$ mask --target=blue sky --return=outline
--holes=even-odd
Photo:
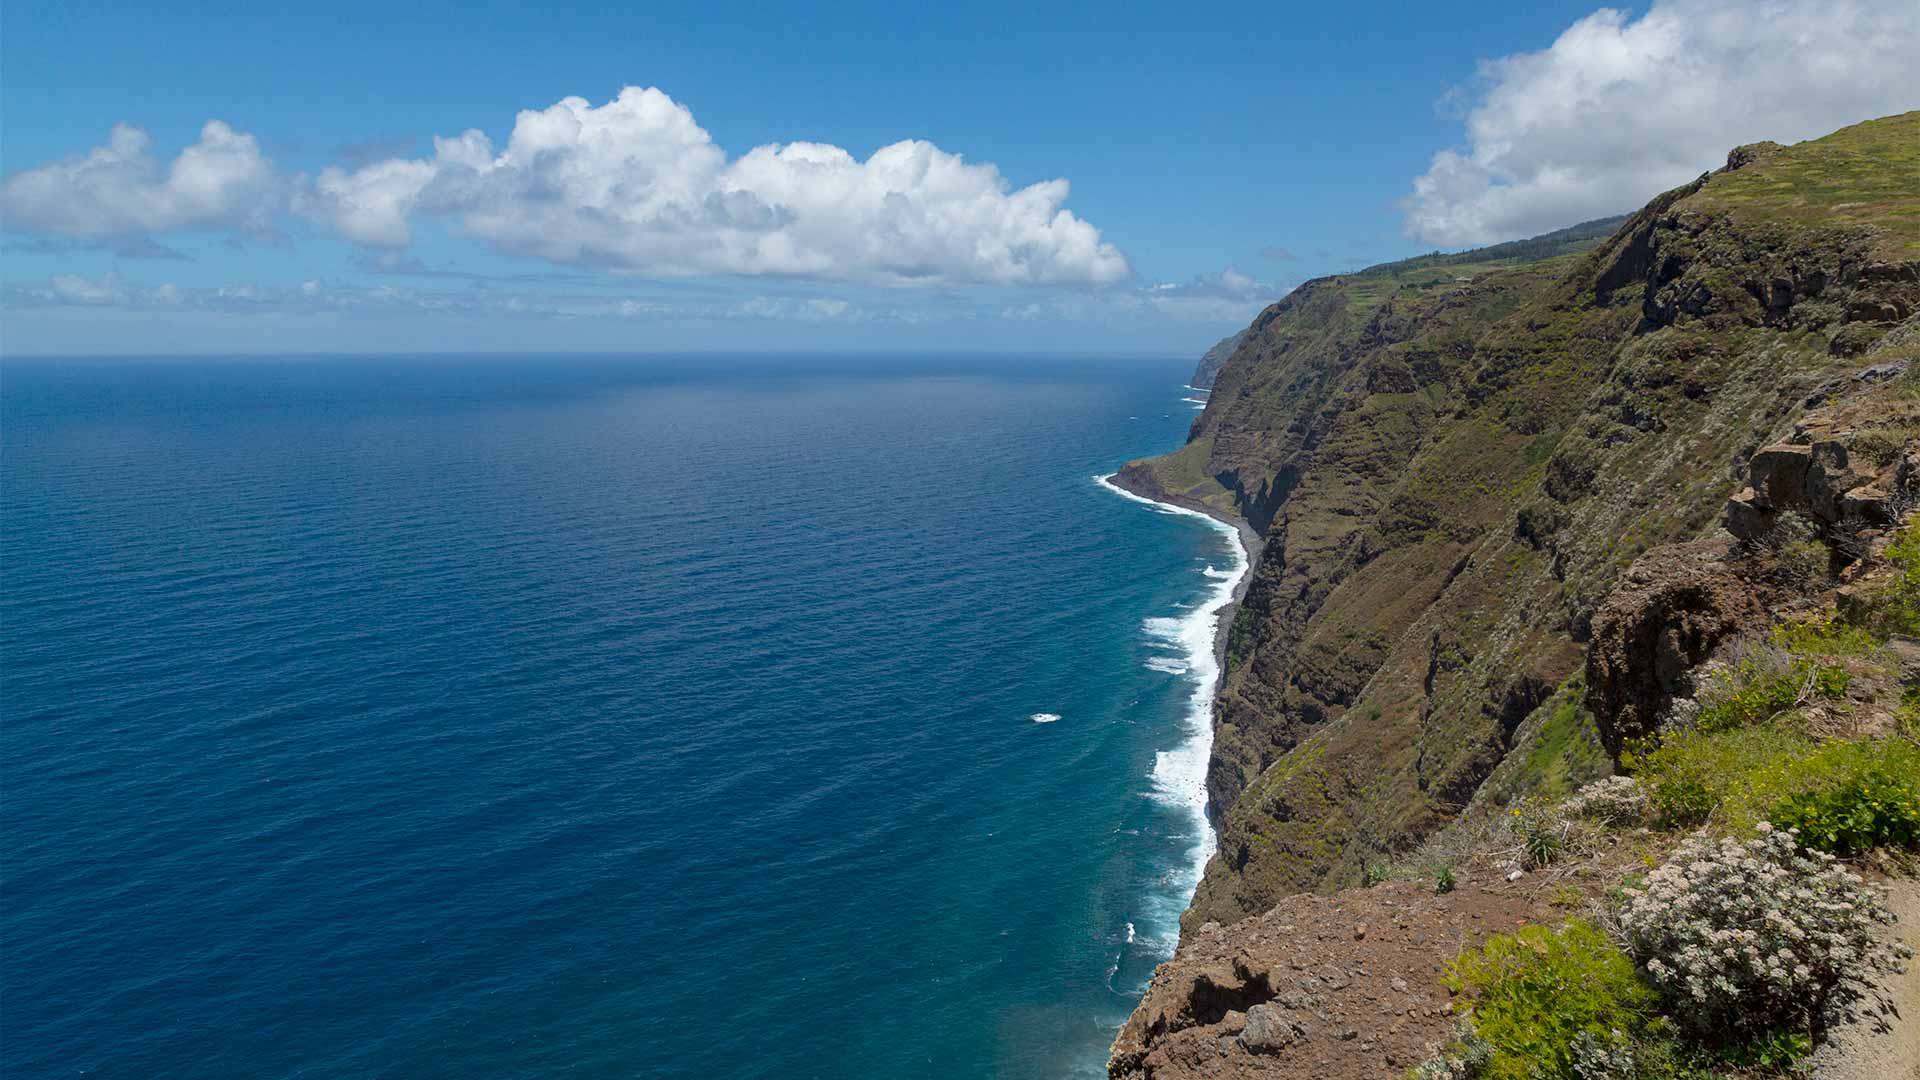
[[[10,4],[0,16],[5,352],[951,348],[1196,353],[1302,279],[1440,247],[1469,247],[1628,209],[1756,138],[1796,139],[1920,104],[1920,6],[1845,0],[1676,0],[1616,11],[1585,3],[1417,5],[864,5],[555,10],[493,4],[344,5],[267,11],[264,5]]]

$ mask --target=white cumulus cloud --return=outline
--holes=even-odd
[[[12,174],[0,182],[0,221],[8,231],[48,234],[87,241],[141,240],[157,233],[184,231],[263,233],[271,231],[281,188],[255,138],[215,119],[203,125],[199,140],[164,165],[151,151],[152,139],[143,130],[123,124],[114,126],[107,143],[79,156],[63,159]]]
[[[1548,49],[1485,62],[1466,117],[1466,145],[1437,153],[1405,204],[1408,234],[1444,246],[1476,245],[1531,235],[1587,219],[1636,208],[1646,199],[1720,164],[1731,146],[1768,139],[1794,143],[1855,122],[1920,107],[1920,5],[1904,0],[1658,0],[1640,18],[1606,7],[1572,24]]]
[[[1092,226],[1064,208],[1069,184],[1059,179],[1014,189],[991,163],[971,163],[926,141],[908,140],[883,147],[863,161],[837,146],[802,142],[758,147],[731,161],[685,107],[657,89],[629,87],[601,107],[571,96],[546,109],[521,111],[503,149],[478,130],[436,140],[431,158],[383,160],[357,169],[327,168],[297,197],[297,208],[365,246],[405,246],[415,220],[432,216],[507,252],[565,265],[596,266],[657,276],[774,275],[868,282],[930,281],[1010,285],[1111,283],[1130,274],[1125,257]]]

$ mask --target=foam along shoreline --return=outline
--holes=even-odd
[[[1243,527],[1196,509],[1151,499],[1127,490],[1114,482],[1117,473],[1094,478],[1099,485],[1129,500],[1152,507],[1157,512],[1191,516],[1232,537],[1231,564],[1224,573],[1210,564],[1202,572],[1211,587],[1201,602],[1172,618],[1148,619],[1149,634],[1179,647],[1185,658],[1185,670],[1178,675],[1193,682],[1183,726],[1185,736],[1177,747],[1157,752],[1152,775],[1154,797],[1189,811],[1195,839],[1188,874],[1176,883],[1178,908],[1185,909],[1217,842],[1204,786],[1213,738],[1213,700],[1219,684],[1227,615],[1240,592],[1252,561]]]

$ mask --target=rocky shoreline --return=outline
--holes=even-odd
[[[1112,485],[1140,498],[1200,513],[1220,523],[1235,528],[1248,567],[1235,583],[1231,600],[1219,610],[1214,636],[1214,651],[1216,661],[1224,673],[1227,641],[1236,611],[1245,596],[1264,548],[1264,539],[1244,520],[1192,499],[1166,492],[1151,470],[1128,466],[1106,478]]]

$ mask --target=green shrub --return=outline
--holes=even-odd
[[[1839,855],[1855,854],[1876,847],[1920,848],[1920,749],[1906,739],[1832,741],[1792,764],[1780,779],[1779,787],[1786,792],[1775,804],[1769,816],[1776,825],[1797,829],[1804,843]]]
[[[1910,580],[1920,579],[1920,525],[1907,525],[1901,529],[1894,542],[1886,551],[1887,558],[1901,571],[1901,576]]]
[[[1715,1055],[1720,1061],[1765,1075],[1785,1074],[1792,1076],[1804,1075],[1803,1070],[1794,1068],[1814,1050],[1813,1038],[1806,1032],[1787,1030],[1775,1030],[1754,1035],[1730,1037]]]
[[[1788,514],[1780,517],[1766,533],[1756,539],[1753,550],[1763,557],[1758,567],[1766,578],[1777,584],[1799,591],[1809,590],[1825,582],[1830,575],[1832,567],[1830,550],[1813,522],[1804,516]]]
[[[1740,831],[1765,818],[1772,798],[1757,798],[1757,788],[1777,790],[1776,778],[1813,750],[1815,743],[1803,735],[1775,726],[1759,726],[1719,732],[1697,731],[1675,734],[1655,749],[1636,758],[1636,775],[1646,790],[1656,822],[1667,827],[1684,828],[1699,825],[1713,815],[1723,826]]]
[[[1590,922],[1575,920],[1558,929],[1536,926],[1489,939],[1483,947],[1463,954],[1450,967],[1447,984],[1472,996],[1472,1030],[1491,1049],[1480,1075],[1496,1080],[1533,1080],[1537,1077],[1575,1077],[1575,1045],[1610,1044],[1642,1034],[1654,1014],[1656,994],[1639,976],[1632,960]]]
[[[1899,634],[1912,635],[1920,634],[1920,526],[1909,526],[1902,529],[1885,554],[1895,570],[1890,580],[1866,592],[1860,607],[1854,614],[1854,621],[1865,629],[1881,635]]]
[[[1907,432],[1899,428],[1874,427],[1863,429],[1855,433],[1849,447],[1849,454],[1876,468],[1884,467],[1896,461],[1904,448]]]
[[[1436,894],[1442,895],[1453,892],[1457,885],[1454,870],[1450,867],[1442,867],[1436,877],[1436,883],[1435,890]]]
[[[1920,741],[1920,687],[1908,686],[1903,690],[1900,703],[1895,712],[1895,719],[1900,736],[1911,741]]]
[[[1525,864],[1530,869],[1539,869],[1552,864],[1558,857],[1564,844],[1567,826],[1552,802],[1544,798],[1529,797],[1510,810],[1514,829],[1521,837]]]
[[[1828,580],[1831,556],[1825,543],[1814,537],[1787,541],[1779,545],[1775,553],[1775,577],[1780,583],[1802,589],[1810,589]]]
[[[1882,640],[1866,628],[1852,625],[1829,616],[1783,623],[1775,627],[1769,638],[1774,645],[1798,656],[1819,656],[1824,657],[1863,656],[1881,647]]]
[[[1695,725],[1705,732],[1722,732],[1764,723],[1792,710],[1805,700],[1834,700],[1844,697],[1852,679],[1845,667],[1800,657],[1775,649],[1763,649],[1742,658],[1712,678],[1699,695],[1701,706]]]
[[[1657,824],[1684,829],[1712,820],[1717,832],[1744,832],[1762,820],[1797,829],[1806,844],[1835,853],[1852,854],[1878,846],[1920,849],[1920,745],[1902,737],[1817,743],[1803,735],[1773,725],[1718,732],[1698,731],[1678,734],[1636,760],[1638,779],[1645,789]]]
[[[1771,1029],[1725,1034],[1704,1042],[1685,1036],[1660,995],[1628,955],[1589,921],[1573,920],[1558,928],[1533,926],[1489,939],[1481,948],[1464,953],[1450,966],[1445,982],[1470,1000],[1469,1014],[1437,1056],[1409,1072],[1417,1080],[1595,1080],[1632,1077],[1636,1080],[1725,1080],[1728,1065],[1757,1071],[1740,1075],[1783,1075],[1811,1046],[1802,1034]]]

